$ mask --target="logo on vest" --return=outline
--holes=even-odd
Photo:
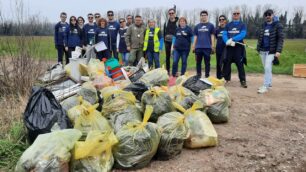
[[[230,34],[234,34],[241,33],[239,32],[241,31],[236,28],[231,28],[233,29],[229,31]]]

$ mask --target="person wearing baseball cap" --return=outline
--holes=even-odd
[[[275,21],[274,18],[274,14],[273,10],[269,9],[264,12],[265,21],[262,26],[259,33],[257,45],[257,51],[259,52],[262,62],[264,69],[264,81],[263,86],[259,87],[258,92],[260,94],[266,93],[272,86],[272,64],[274,59],[279,59],[283,48],[284,38],[283,27],[279,21]]]

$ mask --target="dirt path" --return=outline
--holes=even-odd
[[[180,171],[197,171],[260,171],[306,171],[306,79],[294,78],[290,76],[274,75],[273,82],[273,88],[269,93],[262,95],[257,95],[257,88],[262,84],[262,75],[256,74],[248,75],[248,83],[249,87],[246,89],[240,87],[236,74],[234,74],[232,81],[227,87],[231,93],[232,99],[232,106],[230,110],[230,120],[227,124],[215,125],[217,131],[219,136],[219,146],[212,148],[200,149],[192,150],[184,149],[181,155],[172,160],[166,161],[152,161],[150,165],[146,168],[139,170],[143,172],[148,171],[160,171],[164,172],[169,171],[175,172]]]

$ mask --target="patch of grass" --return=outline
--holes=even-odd
[[[6,139],[0,139],[0,170],[7,171],[11,171],[14,169],[17,162],[22,154],[28,147],[28,145],[25,140],[25,129],[22,122],[15,122],[11,127],[10,133]]]

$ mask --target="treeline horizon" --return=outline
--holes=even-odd
[[[270,9],[274,10],[275,15],[278,17],[279,21],[284,27],[284,31],[286,39],[301,39],[306,38],[306,20],[304,16],[304,12],[302,7],[296,7],[290,14],[286,11],[283,11],[278,8],[271,5],[259,5],[254,8],[249,7],[245,5],[238,6],[241,12],[241,19],[247,26],[247,38],[252,39],[257,38],[258,32],[264,21],[263,14],[265,10]],[[16,11],[17,17],[20,16],[17,20],[7,19],[4,18],[0,11],[0,35],[5,36],[23,35],[34,36],[52,36],[54,33],[54,26],[56,23],[51,22],[37,14],[25,17],[25,16],[20,15],[21,11]],[[122,18],[126,18],[127,15],[140,15],[143,17],[145,24],[148,19],[155,19],[158,27],[163,28],[163,24],[168,18],[168,8],[164,7],[162,8],[140,8],[120,10],[114,11],[116,19]],[[200,22],[200,13],[203,9],[183,10],[177,7],[177,17],[183,16],[187,18],[189,26],[193,27]],[[218,25],[218,17],[222,14],[228,17],[228,21],[231,21],[231,13],[236,6],[229,6],[231,7],[220,8],[216,8],[212,10],[207,10],[209,14],[209,21],[217,27]],[[69,22],[69,17],[74,14],[68,14],[67,22]],[[83,16],[87,24],[86,16]],[[106,18],[106,15],[101,16]],[[106,14],[105,12],[100,14]]]

